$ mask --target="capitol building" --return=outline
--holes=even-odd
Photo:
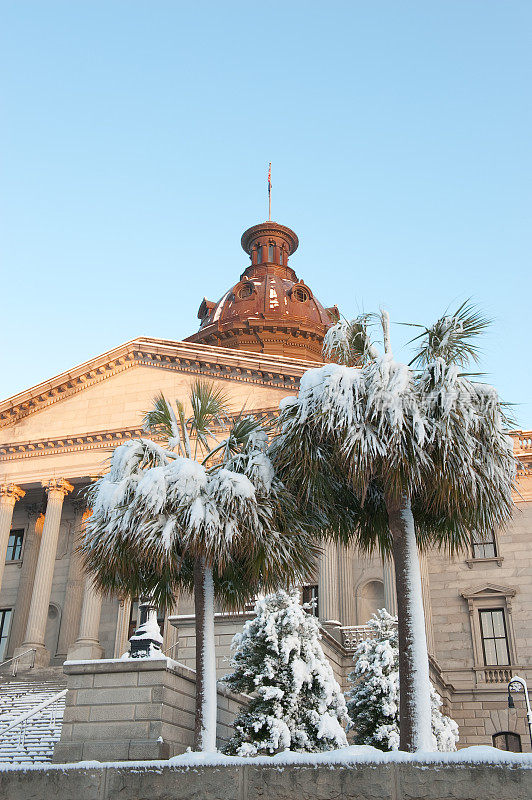
[[[20,681],[67,686],[65,661],[115,659],[122,655],[137,624],[138,603],[99,596],[84,575],[75,545],[87,512],[83,491],[107,466],[113,448],[142,434],[141,418],[159,392],[170,398],[185,398],[193,381],[200,375],[223,387],[235,412],[242,408],[262,418],[273,419],[282,398],[296,393],[303,372],[321,362],[323,335],[338,318],[337,307],[325,308],[300,276],[305,266],[297,264],[298,237],[291,229],[271,221],[246,229],[241,240],[248,264],[217,303],[203,298],[198,311],[199,329],[182,342],[138,337],[0,403],[0,662],[10,661],[0,672],[0,693],[13,682],[13,662]],[[514,451],[520,463],[514,520],[506,531],[493,530],[487,540],[473,536],[467,551],[455,556],[431,550],[421,557],[424,608],[432,679],[442,697],[445,711],[459,723],[460,745],[487,744],[505,749],[531,751],[523,708],[508,709],[506,684],[517,673],[532,683],[532,432],[513,431]],[[301,588],[304,599],[316,599],[315,611],[321,623],[324,649],[342,686],[346,688],[354,648],[369,618],[380,607],[396,612],[393,565],[343,546],[327,543],[313,584]],[[160,611],[164,639],[163,650],[185,667],[194,667],[195,633],[192,598],[183,595],[174,608]],[[219,676],[228,671],[230,641],[251,611],[232,614],[219,612],[216,618],[217,664]]]

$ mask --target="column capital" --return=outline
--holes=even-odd
[[[26,493],[18,486],[12,483],[0,484],[0,501],[2,504],[14,506],[16,502],[24,497]]]
[[[46,489],[48,495],[55,493],[62,495],[63,498],[75,488],[69,482],[62,478],[53,478],[42,482],[42,486]]]

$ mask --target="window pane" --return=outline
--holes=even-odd
[[[482,632],[483,638],[489,637],[493,637],[494,633],[493,632],[492,616],[490,611],[485,611],[480,613]]]
[[[505,632],[504,619],[502,610],[492,611],[492,619],[494,635],[496,637],[505,637]]]
[[[484,639],[484,647],[486,666],[493,666],[497,665],[497,657],[495,645],[495,641],[492,639]]]
[[[273,262],[274,258],[274,247],[273,245],[269,245],[268,250],[268,260],[269,262]]]
[[[497,659],[497,664],[500,665],[509,664],[509,660],[508,649],[506,639],[497,639],[495,640]]]
[[[495,540],[493,532],[489,532],[481,533],[477,531],[473,531],[471,537],[473,556],[475,558],[491,558],[496,556]]]
[[[13,530],[10,532],[6,554],[6,561],[20,560],[22,551],[22,547],[24,531],[21,529],[19,530]]]

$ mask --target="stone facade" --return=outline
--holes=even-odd
[[[181,342],[144,338],[135,339],[0,403],[0,558],[3,568],[0,591],[0,655],[2,659],[34,649],[40,666],[60,666],[67,658],[117,658],[126,650],[132,613],[131,603],[98,597],[82,572],[75,550],[85,511],[83,490],[106,469],[108,456],[118,444],[141,435],[141,417],[157,393],[183,399],[197,375],[211,379],[229,395],[232,409],[238,414],[241,408],[271,420],[281,399],[296,392],[302,372],[316,364],[316,349],[327,327],[323,306],[308,308],[307,323],[315,325],[308,351],[311,361],[261,350],[252,352],[241,349],[248,341],[232,316],[230,347],[213,346],[201,340]],[[433,551],[422,556],[422,577],[432,675],[444,699],[446,708],[460,724],[461,744],[491,744],[496,733],[518,733],[524,750],[530,749],[520,700],[516,712],[507,713],[506,688],[509,676],[517,673],[532,681],[532,433],[519,431],[514,434],[515,451],[520,461],[519,490],[513,522],[506,532],[495,532],[492,544],[471,546],[471,551],[452,558]],[[344,687],[358,629],[382,605],[395,612],[393,569],[377,557],[361,556],[353,550],[327,543],[312,590],[317,595],[326,651]],[[182,596],[165,624],[163,649],[189,667],[193,667],[194,633],[192,598]],[[499,612],[508,654],[498,665],[487,663],[480,616],[491,609]],[[219,616],[217,624],[218,674],[226,672],[230,641],[245,617]],[[246,243],[254,260],[249,277],[260,267],[253,253],[260,227]],[[299,344],[311,334],[292,316]],[[210,304],[202,331],[214,323],[214,304]],[[276,277],[278,268],[290,270],[286,262],[266,266]],[[270,336],[277,335],[274,322],[263,319]],[[283,353],[284,332],[273,349]]]

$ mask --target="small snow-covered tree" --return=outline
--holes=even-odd
[[[347,742],[342,724],[348,721],[345,699],[322,650],[317,620],[300,605],[297,591],[279,591],[258,601],[255,607],[255,618],[247,622],[242,633],[236,635],[233,644],[233,673],[223,678],[230,689],[252,695],[249,706],[238,715],[235,721],[235,734],[226,746],[225,752],[240,755],[272,754],[286,749],[302,752],[319,752],[346,746]]]
[[[351,721],[350,729],[354,731],[354,744],[371,745],[385,751],[399,749],[399,655],[397,619],[382,608],[369,620],[368,625],[372,632],[371,637],[359,642],[354,654],[355,668],[348,678],[355,684],[346,696],[348,701],[347,707]],[[455,751],[458,739],[458,726],[451,718],[441,713],[442,700],[431,683],[431,723],[433,748],[442,751]]]

